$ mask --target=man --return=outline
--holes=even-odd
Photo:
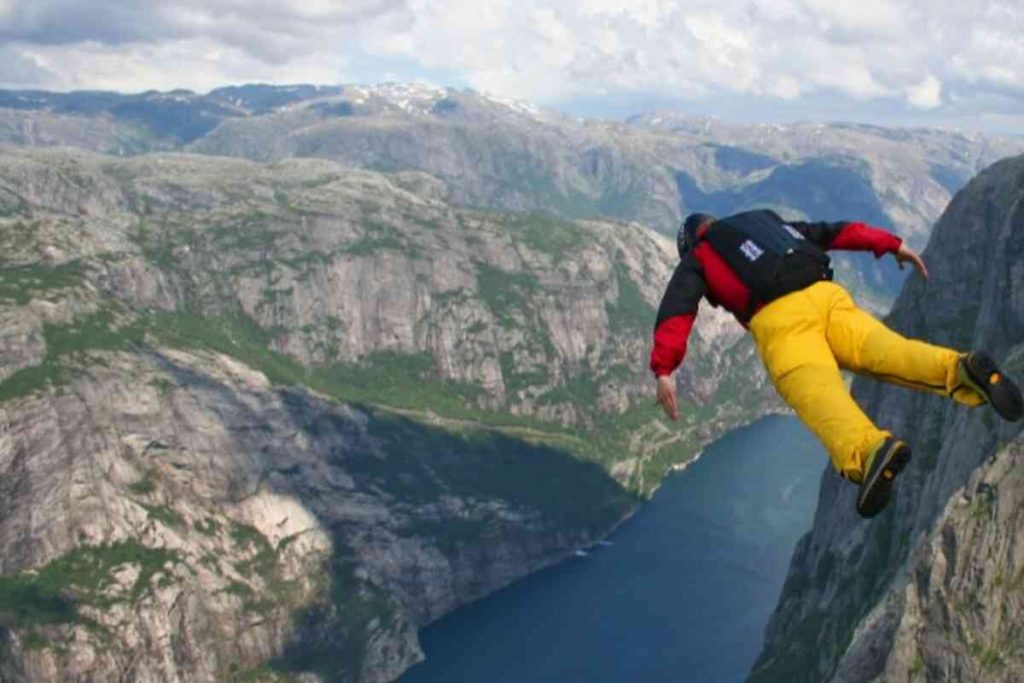
[[[917,253],[887,231],[856,222],[786,222],[773,212],[761,209],[719,219],[707,214],[690,214],[678,234],[679,262],[659,307],[650,366],[657,380],[657,400],[671,420],[678,418],[678,401],[672,373],[681,364],[701,298],[730,311],[752,334],[759,354],[776,389],[827,448],[833,465],[843,476],[860,487],[856,510],[864,517],[876,516],[889,502],[894,479],[911,459],[910,446],[872,423],[846,391],[840,368],[908,387],[935,392],[972,407],[988,402],[1005,420],[1019,420],[1024,412],[1020,389],[1000,371],[990,356],[980,350],[966,354],[902,337],[856,306],[846,290],[833,282],[827,250],[871,250],[877,258],[891,252],[902,267],[909,261],[926,279],[929,271]]]

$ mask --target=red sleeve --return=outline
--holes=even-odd
[[[886,253],[897,253],[902,243],[902,239],[881,228],[873,227],[863,223],[847,223],[829,243],[829,249],[871,251],[879,258]]]
[[[697,313],[688,313],[667,318],[658,325],[654,333],[654,345],[651,353],[650,368],[656,377],[670,374],[680,365],[686,353],[688,339]]]

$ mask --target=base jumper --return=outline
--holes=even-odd
[[[860,250],[873,252],[877,258],[891,252],[902,267],[909,261],[926,279],[929,274],[920,256],[890,232],[861,223],[785,221],[771,210],[754,210],[719,219],[707,214],[690,214],[680,229],[678,240],[680,261],[668,284],[657,315],[650,367],[656,378],[658,402],[672,420],[678,418],[678,399],[672,375],[683,359],[701,298],[732,313],[752,334],[759,355],[776,390],[825,446],[836,470],[860,488],[856,509],[865,518],[878,514],[889,502],[895,478],[911,459],[911,446],[871,422],[850,395],[842,379],[841,369],[911,388],[938,393],[970,407],[988,403],[1006,420],[1019,420],[1024,412],[1020,390],[984,351],[961,352],[902,337],[858,307],[845,289],[833,281],[827,250]]]

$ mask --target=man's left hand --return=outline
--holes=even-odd
[[[661,406],[669,418],[674,421],[678,419],[678,404],[676,387],[671,375],[664,375],[657,378],[657,401]]]
[[[928,280],[928,270],[920,256],[904,242],[901,245],[895,256],[899,264],[900,269],[902,270],[906,262],[911,262],[924,278]]]

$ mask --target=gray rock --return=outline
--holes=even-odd
[[[872,416],[914,445],[913,465],[901,476],[891,508],[872,521],[859,520],[854,511],[855,489],[826,471],[813,528],[798,544],[780,602],[766,632],[765,646],[751,676],[753,680],[1015,680],[1021,677],[1008,624],[1019,617],[1013,591],[1002,588],[1016,576],[1012,547],[1020,530],[1013,513],[1003,508],[1019,495],[1012,473],[1018,454],[1020,424],[1001,423],[989,408],[967,409],[940,398],[857,379],[853,390]],[[1024,262],[1024,156],[992,165],[959,193],[938,223],[924,256],[933,274],[929,281],[911,280],[894,306],[887,323],[904,334],[960,349],[987,348],[1019,382],[1024,376],[1024,304],[1020,285]],[[995,463],[978,471],[994,455]]]

